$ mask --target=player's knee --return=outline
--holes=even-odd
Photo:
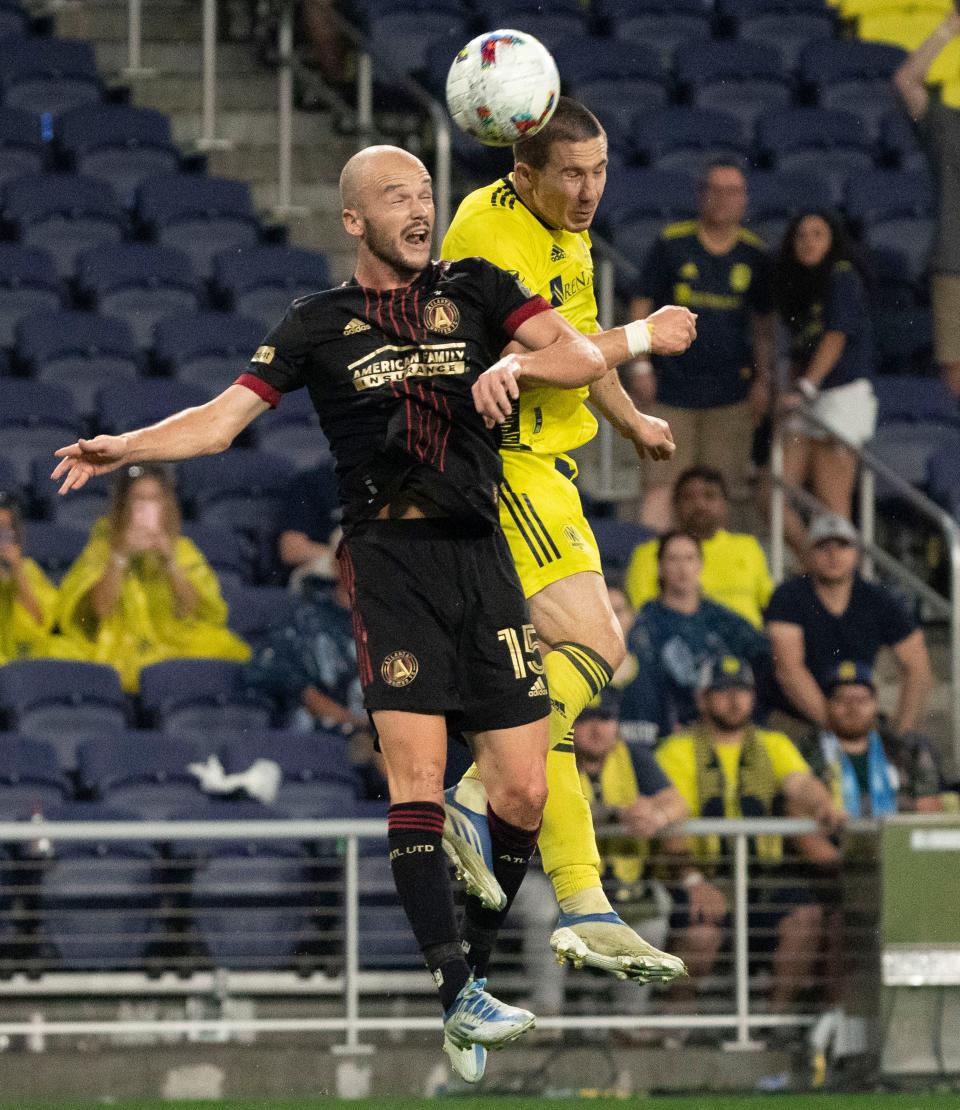
[[[494,789],[487,789],[490,803],[495,812],[505,820],[522,828],[532,828],[540,823],[547,796],[547,787],[545,775],[532,774],[512,776],[498,783]]]
[[[443,789],[443,769],[432,763],[424,763],[397,769],[391,767],[389,776],[391,801],[395,803],[411,801],[436,801],[442,799]]]
[[[812,937],[819,933],[823,926],[823,909],[818,903],[809,903],[795,907],[782,921],[781,934],[804,935]]]

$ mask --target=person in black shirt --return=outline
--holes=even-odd
[[[336,462],[345,536],[339,555],[351,590],[361,680],[386,763],[391,799],[388,841],[398,892],[441,994],[448,1052],[461,1074],[483,1074],[483,1045],[506,1043],[531,1026],[533,1015],[501,1004],[483,990],[482,969],[468,964],[460,945],[448,875],[440,851],[444,820],[442,788],[448,729],[472,734],[474,754],[489,801],[486,820],[475,831],[480,868],[457,859],[474,883],[465,912],[476,928],[495,935],[535,846],[546,789],[544,770],[549,702],[539,651],[518,579],[498,525],[499,428],[526,381],[573,387],[588,384],[634,353],[625,328],[583,338],[540,297],[532,296],[511,276],[479,258],[433,264],[429,255],[434,214],[430,177],[420,161],[395,147],[371,147],[348,160],[341,177],[344,226],[358,246],[354,280],[296,301],[253,356],[249,370],[215,400],[135,432],[80,441],[57,451],[61,494],[83,486],[90,477],[145,458],[176,460],[224,450],[253,419],[295,388],[308,388]],[[498,355],[513,339],[529,352]]]
[[[769,637],[780,698],[778,709],[825,727],[828,720],[826,698],[832,674],[840,662],[854,658],[872,668],[881,646],[892,649],[900,675],[900,688],[893,726],[899,734],[919,728],[930,683],[930,665],[922,631],[900,602],[882,585],[864,580],[858,573],[858,536],[852,524],[840,515],[827,514],[814,520],[809,529],[808,574],[786,580],[776,589],[765,612],[766,630]]]

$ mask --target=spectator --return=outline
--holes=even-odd
[[[703,555],[702,587],[705,596],[733,610],[757,628],[762,628],[762,612],[770,597],[773,587],[764,553],[755,536],[727,531],[729,508],[728,491],[722,472],[709,467],[697,466],[684,471],[677,479],[673,492],[674,517],[678,528],[696,537],[700,542]],[[627,568],[625,584],[632,606],[638,608],[657,594],[657,540],[652,540],[637,546]]]
[[[279,519],[278,552],[282,565],[291,575],[291,585],[297,588],[305,574],[333,579],[335,544],[330,541],[337,530],[340,515],[335,475],[331,467],[322,465],[295,475],[284,492]]]
[[[816,778],[796,747],[785,734],[755,728],[751,723],[755,702],[753,673],[747,660],[726,656],[709,660],[701,671],[697,701],[699,717],[694,729],[667,738],[656,752],[657,761],[681,795],[693,817],[770,817],[782,812],[815,818],[827,832],[838,827],[841,820],[824,785]],[[824,910],[798,880],[798,868],[787,861],[781,836],[754,837],[753,856],[764,869],[764,880],[749,891],[752,949],[769,937],[773,940],[773,985],[770,1007],[776,1013],[788,1012],[798,993],[807,985],[820,948]],[[691,979],[677,984],[674,996],[681,1008],[694,1002],[698,982],[712,970],[731,923],[725,887],[732,873],[728,842],[717,835],[670,840],[664,847],[679,856],[681,887],[676,897],[681,906],[672,923],[679,933],[674,946],[687,964]],[[821,837],[824,857],[837,855],[825,837]]]
[[[900,686],[893,727],[900,734],[919,727],[931,681],[929,661],[923,635],[913,618],[884,586],[863,580],[858,571],[858,535],[845,518],[829,513],[816,519],[809,529],[808,573],[785,581],[775,590],[765,615],[782,710],[826,728],[828,722],[826,694],[829,677],[841,660],[856,659],[873,668],[880,647],[891,647],[898,665]]]
[[[0,491],[0,665],[19,659],[43,654],[54,616],[57,591],[36,562],[23,554],[24,542],[23,526],[17,501],[11,494]]]
[[[742,169],[733,162],[716,162],[709,167],[700,184],[699,219],[666,226],[649,253],[630,314],[638,320],[658,306],[673,302],[697,313],[698,340],[681,356],[632,363],[627,384],[639,408],[668,420],[678,449],[670,461],[644,466],[645,496],[641,521],[658,532],[670,528],[670,490],[678,474],[698,464],[717,468],[731,490],[739,490],[746,480],[753,426],[767,410],[774,354],[773,306],[767,254],[761,239],[741,226],[747,204],[747,183]]]
[[[792,414],[787,421],[784,440],[784,475],[789,483],[807,487],[832,512],[849,518],[857,467],[857,455],[818,426],[805,421],[797,410],[805,401],[818,419],[859,446],[872,438],[876,423],[877,403],[871,380],[874,363],[872,330],[864,281],[854,264],[852,248],[838,221],[823,212],[802,212],[787,227],[776,268],[774,285],[778,312],[789,334],[793,390],[781,398],[781,415]],[[799,554],[805,547],[803,522],[788,504],[785,525],[786,539]]]
[[[620,736],[617,712],[618,694],[608,686],[594,703],[582,712],[574,727],[573,744],[582,787],[591,805],[595,828],[617,826],[618,833],[597,837],[604,885],[611,903],[622,918],[642,932],[649,942],[659,946],[666,939],[671,899],[663,884],[646,873],[651,840],[668,827],[686,819],[688,811],[680,795],[659,768],[649,747],[628,746]],[[556,906],[548,879],[539,871],[529,873],[511,911],[523,931],[524,966],[533,985],[532,1005],[538,1013],[561,1013],[565,971],[552,959],[543,958],[542,933],[556,927]],[[645,1007],[648,990],[626,980],[609,983],[616,1012],[641,1013]]]
[[[169,474],[159,465],[147,464],[125,467],[114,486],[110,515],[95,522],[87,545],[70,568],[61,584],[58,617],[63,636],[58,638],[56,652],[115,666],[127,691],[136,692],[142,667],[176,657],[209,657],[243,661],[250,656],[249,646],[226,627],[227,611],[215,574],[195,545],[180,533],[180,513]]]
[[[960,13],[950,10],[938,28],[913,51],[895,73],[894,83],[911,117],[919,126],[920,135],[927,152],[937,185],[937,213],[931,260],[931,296],[934,326],[934,350],[944,383],[955,396],[960,397],[960,157],[960,106],[957,102],[947,103],[942,94],[927,88],[931,68],[945,47],[960,34]]]
[[[726,607],[702,597],[701,578],[703,564],[700,540],[685,532],[668,532],[658,542],[659,596],[642,606],[627,643],[637,659],[637,677],[625,688],[621,713],[629,725],[632,737],[656,730],[656,736],[665,736],[679,726],[691,723],[696,717],[695,695],[699,670],[705,660],[719,654],[733,654],[755,660],[766,651],[766,639],[750,623]]]
[[[938,812],[942,810],[942,779],[936,757],[928,741],[916,733],[899,735],[879,722],[876,695],[870,667],[862,662],[843,661],[831,672],[826,689],[827,728],[809,736],[802,749],[815,774],[831,789],[836,807],[851,817],[879,817],[901,812]]]

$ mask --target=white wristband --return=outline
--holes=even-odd
[[[804,377],[799,377],[796,382],[797,389],[806,400],[811,401],[816,400],[820,392],[816,385],[808,379]]]
[[[623,328],[629,352],[631,358],[650,353],[652,348],[652,326],[645,320],[636,320],[626,324]]]

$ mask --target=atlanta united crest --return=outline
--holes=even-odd
[[[441,334],[449,334],[456,329],[460,321],[460,314],[458,308],[450,299],[441,296],[433,298],[425,306],[423,312],[424,323],[428,330]]]
[[[391,653],[384,660],[381,667],[381,674],[384,681],[392,687],[401,688],[411,683],[417,676],[419,669],[418,661],[412,653],[404,650],[400,650]]]

